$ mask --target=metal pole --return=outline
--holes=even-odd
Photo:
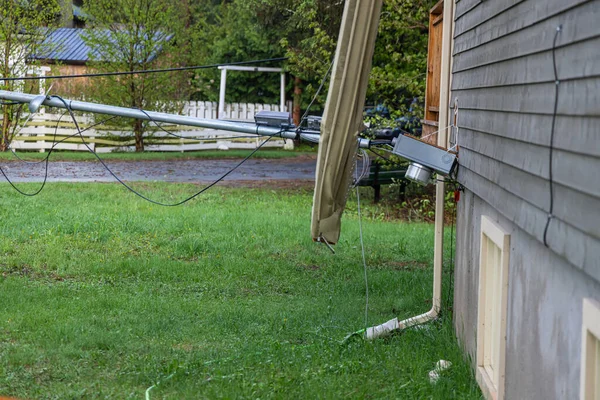
[[[280,111],[286,111],[285,108],[285,86],[286,82],[285,78],[285,74],[283,71],[280,76]]]
[[[217,118],[221,119],[225,117],[225,96],[226,88],[227,72],[227,68],[223,67],[221,70],[220,89],[218,112]]]
[[[205,119],[151,111],[144,111],[136,109],[106,105],[102,104],[64,99],[71,110],[78,111],[118,116],[158,122],[191,126],[265,136],[279,136],[290,139],[296,139],[298,135],[302,139],[316,143],[320,141],[320,135],[315,133],[307,133],[297,132],[296,127],[282,128],[251,123],[220,120]],[[38,96],[24,93],[0,90],[0,99],[25,103],[29,103]],[[63,102],[56,97],[49,96],[43,101],[42,105],[59,108],[67,108]],[[358,138],[360,148],[370,148],[370,139]]]

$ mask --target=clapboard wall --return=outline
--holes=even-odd
[[[600,22],[600,0],[456,0],[455,5],[451,102],[458,101],[459,180],[466,190],[458,215],[455,302],[457,332],[469,352],[474,356],[476,332],[479,250],[479,225],[482,215],[489,215],[513,233],[510,268],[507,352],[507,398],[578,398],[579,358],[582,296],[590,296],[600,300]],[[541,343],[549,343],[565,355],[551,367],[553,350],[544,355],[536,347]],[[553,175],[553,215],[548,229],[547,248],[544,244],[544,232],[550,211],[550,161]],[[535,379],[543,380],[553,379],[551,387],[534,383]],[[555,287],[556,296],[544,294],[548,287]],[[554,123],[553,151],[550,159],[553,119]],[[543,321],[539,319],[539,310],[546,307]],[[553,64],[553,48],[556,62],[557,84]],[[567,318],[558,313],[571,313]]]
[[[555,84],[552,51],[557,26],[562,26],[556,38],[556,60],[559,83],[552,163],[554,186],[554,216],[547,235],[549,248],[600,282],[600,150],[600,22],[600,2],[569,0],[486,0],[460,0],[456,4],[452,98],[458,100],[459,109],[460,181],[528,233],[542,241],[550,204],[549,162],[550,142],[555,96]]]

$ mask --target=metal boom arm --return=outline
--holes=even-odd
[[[136,109],[79,101],[64,99],[70,109],[76,111],[95,113],[159,122],[213,129],[217,129],[241,133],[252,134],[263,136],[279,136],[283,138],[292,139],[300,138],[312,142],[319,142],[320,135],[316,133],[309,133],[298,130],[295,126],[277,127],[259,124],[233,121],[205,119],[174,114],[150,111],[145,111]],[[0,99],[29,104],[41,95],[24,94],[25,93],[0,90]],[[51,107],[67,108],[63,102],[58,97],[47,96],[41,104]],[[359,148],[370,148],[370,139],[359,138]]]

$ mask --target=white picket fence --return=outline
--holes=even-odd
[[[199,118],[212,119],[223,118],[221,119],[242,120],[253,121],[256,113],[263,110],[272,111],[281,111],[279,105],[273,104],[232,103],[226,103],[224,109],[226,115],[218,116],[218,102],[190,101],[184,105],[182,114],[185,115]],[[288,103],[283,111],[287,111],[291,110],[292,106],[291,102]]]
[[[45,151],[50,149],[78,151],[88,151],[88,147],[99,153],[119,151],[135,151],[135,143],[131,130],[107,125],[101,125],[88,129],[94,122],[92,116],[78,116],[77,121],[82,130],[83,142],[70,118],[63,116],[59,122],[60,115],[43,111],[34,115],[24,128],[20,130],[11,143],[12,150]],[[266,139],[256,135],[238,133],[219,130],[188,127],[169,124],[160,124],[168,133],[150,126],[145,142],[145,151],[179,152],[203,150],[254,149]],[[255,113],[262,110],[279,111],[279,105],[259,104],[243,104],[235,103],[226,105],[223,119],[243,121],[253,121]],[[188,102],[183,109],[183,115],[207,119],[216,119],[218,107],[216,102]],[[289,148],[293,141],[284,141],[280,139],[272,139],[263,147],[280,148]]]

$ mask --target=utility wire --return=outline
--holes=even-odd
[[[300,124],[301,125],[307,117],[310,110],[310,109],[316,100],[326,81],[331,71],[334,64],[332,60],[328,69],[322,79],[320,85],[304,113],[301,119]]]
[[[173,203],[163,203],[149,198],[138,192],[118,177],[109,167],[104,161],[89,145],[86,141],[83,135],[83,131],[79,126],[72,109],[69,103],[60,96],[53,95],[49,97],[56,98],[62,102],[74,123],[78,134],[82,142],[86,147],[112,176],[122,185],[131,192],[143,199],[151,203],[162,206],[172,207],[181,205],[191,200],[211,188],[224,179],[238,168],[266,144],[273,136],[270,136],[246,157],[216,180],[205,187],[201,190],[179,202]],[[17,188],[0,166],[0,172],[14,189],[21,194],[27,196],[34,196],[40,193],[44,187],[47,181],[48,167],[48,157],[46,157],[45,176],[44,180],[41,186],[36,192],[30,193],[24,192]],[[54,144],[49,151],[51,152],[54,147]]]
[[[556,29],[555,35],[553,40],[552,55],[553,68],[555,81],[555,94],[553,112],[550,135],[549,160],[549,192],[550,196],[549,203],[549,212],[543,234],[543,242],[546,247],[550,247],[547,240],[549,227],[553,218],[554,196],[553,165],[553,156],[554,144],[555,128],[559,96],[559,87],[560,83],[558,76],[556,58],[556,46],[557,40],[563,25],[559,25]]]
[[[36,161],[26,160],[22,158],[11,148],[11,152],[16,158],[22,162],[29,164],[38,164],[43,162],[47,160],[50,156],[50,155],[57,145],[62,143],[67,140],[79,135],[79,132],[76,132],[63,138],[62,140],[56,141],[57,133],[58,126],[61,120],[67,113],[65,110],[59,117],[55,126],[53,138],[53,143],[49,151],[45,157],[41,160]],[[91,129],[97,126],[105,123],[118,117],[119,116],[111,116],[89,126],[81,130],[82,133]]]
[[[135,190],[118,177],[87,143],[84,137],[80,134],[81,139],[83,143],[105,168],[120,184],[139,197],[151,203],[162,206],[171,207],[182,205],[208,190],[224,179],[250,158],[268,142],[273,137],[271,136],[264,141],[246,157],[216,180],[205,187],[201,190],[179,202],[173,203],[164,203],[148,198]],[[75,125],[77,130],[81,133],[79,126],[69,103],[61,97],[54,95],[53,97],[59,99],[66,107]]]
[[[46,183],[47,183],[48,169],[48,161],[46,158],[44,179],[41,185],[38,189],[38,190],[31,193],[28,193],[23,191],[16,186],[7,175],[3,168],[0,165],[0,173],[4,176],[7,181],[16,191],[22,195],[26,196],[31,197],[38,195],[43,189],[44,188]]]
[[[287,57],[276,57],[278,58],[273,58],[225,63],[213,64],[197,66],[179,67],[160,69],[151,69],[131,71],[103,72],[105,73],[92,73],[72,75],[31,76],[25,77],[0,78],[0,81],[34,80],[49,79],[65,79],[85,77],[119,76],[124,75],[146,74],[168,72],[205,69],[215,68],[221,66],[226,66],[247,65],[261,63],[281,61],[287,60]]]
[[[56,146],[66,140],[82,133],[87,130],[92,128],[94,126],[98,125],[114,118],[116,118],[115,116],[105,119],[96,124],[92,125],[69,136],[57,142],[56,139],[59,122],[66,113],[66,110],[59,118],[55,126],[54,130],[53,143],[44,159],[37,161],[32,161],[24,160],[13,151],[11,151],[16,158],[23,162],[30,164],[38,164],[44,162],[45,166],[44,178],[40,187],[36,191],[29,193],[23,191],[17,187],[14,183],[7,175],[0,165],[0,172],[11,186],[19,193],[25,196],[32,197],[38,195],[44,188],[47,182],[49,162],[49,159]]]
[[[45,167],[44,178],[38,190],[30,193],[25,192],[18,188],[10,179],[7,175],[2,167],[0,167],[0,171],[5,178],[12,187],[19,193],[24,196],[33,197],[39,194],[44,188],[47,182],[49,162],[49,158],[55,146],[56,135],[60,120],[66,112],[61,115],[60,119],[55,126],[53,144],[50,149],[46,157],[42,160],[40,162],[45,162]],[[17,158],[21,159],[18,155]],[[11,151],[15,156],[15,153]],[[38,162],[32,162],[37,164]],[[28,162],[23,160],[21,161]]]
[[[369,296],[369,290],[367,269],[368,269],[366,261],[364,241],[363,238],[362,219],[360,203],[360,199],[359,186],[356,184],[357,208],[359,229],[359,233],[363,266],[365,286],[365,294],[366,298],[365,303],[365,312],[364,316],[365,320],[365,332],[368,327]],[[356,174],[357,184],[360,179],[357,172]]]
[[[455,204],[454,211],[452,215],[452,219],[450,235],[450,275],[446,303],[447,307],[450,303],[450,299],[453,292],[454,282],[454,269],[455,265],[454,258],[454,235],[456,220],[458,204],[455,199]],[[450,313],[453,310],[450,308]],[[461,190],[459,188],[455,190]]]

